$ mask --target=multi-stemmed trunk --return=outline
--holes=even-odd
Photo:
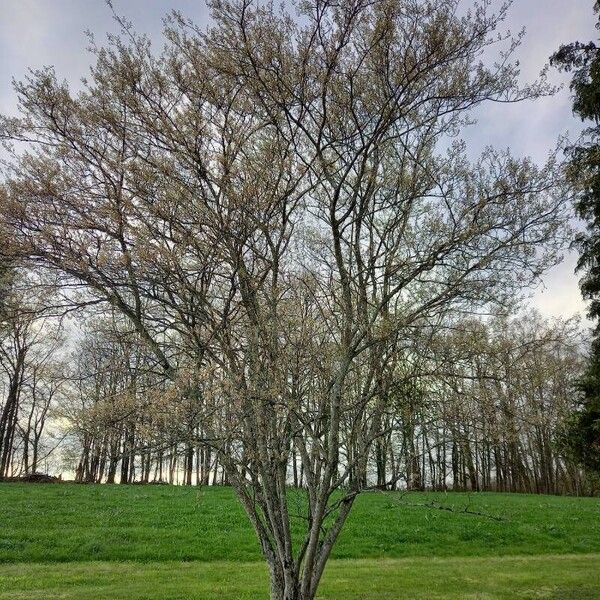
[[[307,551],[300,565],[290,556],[282,560],[278,557],[267,556],[270,574],[270,600],[314,600],[326,564],[334,544],[343,525],[351,509],[354,497],[351,493],[341,505],[340,510],[333,524],[325,536],[314,535],[315,531],[322,529],[322,520],[317,527],[316,521],[308,533],[303,546]],[[315,551],[310,552],[312,546]]]

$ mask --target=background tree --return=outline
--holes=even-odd
[[[578,194],[575,206],[579,217],[586,223],[586,231],[578,236],[575,243],[581,253],[577,268],[583,275],[580,285],[583,297],[590,300],[589,317],[596,321],[600,320],[600,49],[595,42],[575,42],[561,47],[551,58],[552,63],[562,70],[574,73],[570,87],[573,94],[573,111],[582,121],[593,123],[584,130],[579,143],[569,149],[570,157],[569,177]],[[578,386],[582,396],[580,411],[574,415],[564,439],[577,458],[588,468],[600,472],[600,325],[597,321],[592,345],[589,366]],[[600,4],[596,2],[593,10],[600,13]]]
[[[60,364],[60,348],[62,341],[61,324],[47,311],[51,303],[47,287],[38,288],[36,278],[20,269],[11,268],[9,281],[5,288],[2,329],[0,329],[0,438],[0,478],[35,472],[41,461],[56,449],[56,445],[42,438],[61,389],[65,383],[64,366]]]

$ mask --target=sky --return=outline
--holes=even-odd
[[[53,65],[58,75],[74,85],[87,74],[91,59],[87,51],[88,41],[85,31],[93,32],[97,42],[104,40],[106,32],[117,32],[117,26],[104,0],[0,0],[0,114],[15,114],[16,102],[11,83],[13,77],[19,80],[26,75],[27,69]],[[572,115],[569,88],[565,85],[556,96],[521,105],[489,105],[477,114],[477,124],[468,131],[466,138],[473,153],[489,144],[503,149],[510,146],[515,155],[528,155],[541,162],[555,145],[558,136],[568,133],[573,140],[582,126]],[[533,80],[548,61],[548,57],[563,43],[577,40],[586,41],[597,39],[598,33],[594,27],[593,0],[514,0],[506,26],[515,34],[525,27],[526,35],[517,55],[520,61],[523,82]],[[585,306],[580,296],[577,277],[574,272],[577,253],[566,251],[564,261],[547,273],[542,283],[533,293],[530,304],[549,317],[568,317],[585,314]],[[113,0],[116,11],[133,23],[137,31],[147,33],[157,49],[161,46],[162,18],[171,10],[176,9],[199,24],[208,23],[208,13],[203,0]],[[557,84],[568,84],[568,77],[550,70],[550,80]]]

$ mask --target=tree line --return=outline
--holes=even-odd
[[[587,345],[577,321],[549,321],[534,313],[487,319],[468,318],[418,331],[402,343],[402,352],[394,358],[385,411],[380,415],[382,432],[373,445],[362,473],[351,473],[362,480],[362,486],[380,489],[501,491],[560,494],[593,494],[595,482],[569,455],[562,438],[579,401],[574,391],[586,363]],[[109,483],[164,483],[194,485],[228,485],[227,474],[203,429],[206,412],[193,397],[174,393],[137,334],[115,315],[96,316],[80,324],[83,332],[70,350],[64,350],[60,359],[50,358],[64,342],[56,323],[43,314],[15,312],[6,319],[2,344],[4,399],[2,406],[2,437],[3,477],[31,474],[42,468],[40,457],[51,461],[54,471],[66,471],[78,482]],[[300,488],[307,484],[299,455],[291,450],[286,471],[289,485]],[[289,376],[299,391],[315,384],[291,365]],[[356,450],[349,444],[341,449],[348,461]]]

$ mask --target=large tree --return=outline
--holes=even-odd
[[[600,229],[600,48],[594,41],[586,43],[576,42],[562,46],[551,58],[552,63],[562,70],[573,73],[570,88],[573,94],[573,113],[589,125],[583,132],[578,142],[569,149],[570,158],[569,177],[577,193],[575,206],[578,214],[587,227],[576,239],[575,243],[580,253],[577,269],[583,274],[580,284],[583,297],[590,301],[588,314],[596,323],[592,344],[589,366],[585,375],[580,381],[578,386],[582,395],[581,410],[573,416],[566,438],[567,444],[581,463],[590,469],[600,472]],[[596,2],[593,10],[600,13],[600,4]]]
[[[0,207],[14,234],[14,258],[60,277],[75,302],[105,302],[126,316],[170,380],[173,392],[194,401],[203,411],[203,442],[212,446],[255,529],[270,570],[272,599],[314,599],[324,567],[358,493],[364,488],[370,447],[385,431],[384,409],[390,400],[390,358],[398,356],[403,335],[440,314],[506,302],[556,261],[567,209],[554,156],[542,167],[489,147],[474,161],[457,135],[471,122],[471,109],[486,103],[531,100],[550,91],[542,82],[520,88],[514,54],[519,41],[499,33],[507,8],[491,14],[487,1],[465,14],[457,0],[366,0],[301,2],[298,17],[251,0],[211,1],[213,23],[206,32],[174,14],[166,31],[168,45],[160,55],[152,52],[148,40],[126,29],[124,37],[96,50],[96,62],[81,92],[74,94],[47,68],[16,85],[23,116],[3,121],[3,136],[27,145],[27,153],[14,157]],[[307,496],[299,506],[288,505],[289,455],[301,460]],[[304,523],[302,536],[292,539],[291,518]]]

